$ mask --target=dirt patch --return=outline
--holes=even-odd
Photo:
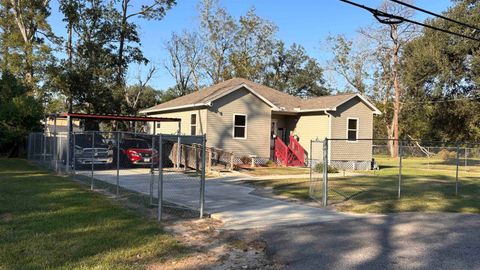
[[[266,243],[260,239],[255,233],[250,233],[231,231],[221,231],[222,224],[220,221],[208,218],[208,219],[173,222],[165,226],[165,229],[177,237],[180,242],[192,249],[192,253],[187,257],[179,260],[153,264],[147,269],[166,269],[170,270],[177,269],[215,269],[219,270],[234,269],[279,269],[283,267],[273,263],[266,257]]]

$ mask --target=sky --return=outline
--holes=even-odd
[[[320,63],[324,63],[330,55],[323,44],[327,36],[341,34],[351,37],[356,36],[356,31],[359,27],[371,25],[377,21],[366,11],[336,0],[220,0],[220,5],[226,8],[229,13],[236,18],[246,13],[249,8],[254,6],[258,15],[275,23],[278,27],[277,38],[284,41],[288,45],[294,43],[302,45],[310,56],[317,58]],[[166,57],[164,45],[173,32],[180,32],[185,29],[190,30],[198,29],[198,11],[197,7],[200,0],[177,0],[177,5],[168,11],[164,19],[160,21],[152,21],[138,20],[142,44],[141,48],[145,56],[159,69],[150,84],[154,88],[162,90],[174,85],[174,81],[163,67]],[[434,12],[439,13],[449,8],[452,4],[450,0],[416,0],[415,5]],[[62,16],[58,9],[57,1],[52,1],[52,15],[49,20],[55,33],[65,34],[65,25],[62,21]],[[130,84],[135,82],[137,74],[146,72],[148,68],[131,64],[127,78]],[[352,0],[358,3],[375,8],[379,6],[382,0]],[[429,18],[427,14],[416,13],[415,20],[422,20]],[[153,0],[134,0],[135,5],[140,5],[144,2],[149,2]]]

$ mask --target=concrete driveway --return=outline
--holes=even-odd
[[[328,221],[349,219],[357,216],[339,213],[321,208],[297,204],[285,201],[263,197],[252,194],[254,188],[234,183],[247,176],[241,175],[232,175],[234,176],[206,180],[205,210],[215,218],[221,219],[225,223],[224,229],[247,229],[289,225],[308,224]],[[164,177],[164,199],[168,201],[198,209],[200,184],[199,177],[188,176],[180,172],[166,170]],[[149,169],[121,169],[120,185],[125,188],[149,195],[150,185],[150,178]],[[116,184],[116,170],[99,170],[94,172],[95,179],[113,184]],[[80,174],[90,177],[90,171],[76,171]],[[154,195],[156,198],[157,183],[154,187]]]

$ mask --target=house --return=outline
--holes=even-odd
[[[207,134],[207,146],[218,148],[235,153],[235,157],[254,156],[258,163],[273,159],[286,165],[303,166],[307,161],[309,156],[316,160],[322,160],[322,149],[313,149],[310,154],[310,140],[321,140],[325,138],[344,139],[340,141],[332,141],[329,150],[329,156],[332,163],[339,167],[346,167],[356,169],[369,168],[372,155],[372,142],[357,140],[361,138],[373,138],[373,115],[380,114],[379,110],[365,98],[357,94],[349,94],[302,99],[263,85],[241,78],[234,78],[144,110],[141,113],[157,117],[172,117],[181,119],[181,123],[157,123],[155,128],[150,126],[149,130],[159,133],[179,133],[187,135]]]

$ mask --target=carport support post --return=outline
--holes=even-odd
[[[117,150],[116,155],[116,167],[117,171],[116,178],[116,195],[118,198],[119,194],[119,180],[120,160],[120,133],[118,130],[116,133],[116,146]]]
[[[459,152],[460,148],[458,144],[457,143],[456,152],[456,175],[455,192],[455,196],[458,196],[458,192],[459,176],[459,157],[460,153]]]
[[[323,190],[322,203],[325,208],[328,204],[328,138],[325,138],[323,144]]]
[[[402,143],[400,140],[398,144],[397,144],[399,148],[399,173],[398,190],[398,199],[402,198],[401,197],[401,191],[402,173],[402,168],[403,152]]]
[[[96,132],[92,131],[92,136],[91,155],[91,182],[90,189],[93,190],[94,186],[94,149],[95,145],[94,143],[95,133]]]
[[[158,137],[159,143],[159,156],[158,160],[159,164],[158,163],[159,168],[158,185],[158,193],[157,191],[158,199],[157,221],[158,219],[159,223],[162,219],[162,211],[163,191],[163,162],[162,135],[161,133]]]
[[[202,172],[201,170],[200,189],[200,218],[203,218],[204,213],[205,195],[205,184],[206,164],[206,135],[204,134],[202,138],[202,150],[201,154],[202,156],[201,164]]]

